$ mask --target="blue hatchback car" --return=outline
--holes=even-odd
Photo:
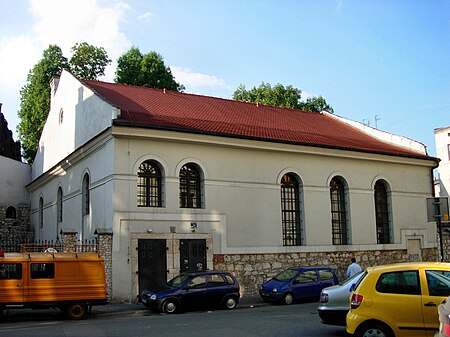
[[[287,304],[291,304],[295,301],[306,298],[319,298],[322,289],[339,283],[337,276],[332,268],[324,267],[297,267],[287,269],[267,281],[260,286],[259,293],[264,301],[273,302],[277,302]]]
[[[182,309],[205,307],[223,307],[227,309],[233,309],[237,306],[240,296],[240,287],[238,282],[234,276],[230,273],[221,271],[203,271],[199,272],[182,273],[172,279],[164,286],[159,289],[142,291],[141,302],[149,308],[168,313],[174,313]]]

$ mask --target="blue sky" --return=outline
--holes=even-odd
[[[121,1],[81,0],[0,0],[0,101],[10,129],[14,131],[19,121],[17,115],[20,102],[20,88],[25,84],[27,73],[38,60],[49,44],[58,44],[62,49],[66,57],[70,57],[70,48],[76,43],[85,41],[105,48],[110,58],[115,60],[133,45],[139,47],[143,54],[153,50],[161,54],[178,81],[186,86],[186,92],[228,98],[241,82],[249,89],[264,82],[292,85],[303,90],[303,98],[321,94],[333,107],[336,114],[377,127],[382,130],[414,139],[426,145],[430,155],[436,155],[433,129],[450,125],[450,0],[347,1],[293,0],[226,0],[125,0]],[[115,63],[113,63],[102,80],[112,81],[114,77]]]

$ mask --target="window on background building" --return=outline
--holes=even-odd
[[[377,243],[382,244],[387,243],[391,243],[390,222],[390,207],[388,199],[388,194],[386,186],[384,182],[380,180],[378,180],[375,185],[374,191],[375,205],[376,220],[377,238]]]
[[[185,164],[181,169],[179,174],[180,184],[180,192],[179,196],[180,200],[180,208],[201,208],[201,182],[201,173],[197,165],[193,164]]]
[[[86,215],[90,214],[90,192],[89,187],[90,183],[89,174],[86,173],[83,178],[82,187],[82,215]]]
[[[330,184],[331,213],[332,231],[332,243],[335,245],[343,245],[348,244],[347,211],[346,202],[346,190],[344,182],[338,177],[334,177]]]
[[[9,206],[6,210],[6,218],[11,219],[16,219],[17,215],[16,213],[16,209],[12,206]]]
[[[161,170],[157,162],[151,160],[147,160],[140,165],[138,173],[138,192],[137,199],[138,207],[161,207],[162,201],[161,195],[162,189],[162,179]]]
[[[38,212],[39,216],[39,224],[40,228],[43,228],[43,203],[44,205],[43,199],[44,198],[40,197],[39,202],[39,208]]]
[[[57,222],[60,223],[63,221],[63,196],[62,187],[59,187],[57,193]]]
[[[301,245],[302,237],[301,222],[300,199],[300,185],[298,179],[292,174],[285,174],[281,181],[281,199],[282,223],[283,245],[286,246],[292,246]]]

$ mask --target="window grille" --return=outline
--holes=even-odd
[[[335,177],[332,180],[330,184],[331,213],[332,231],[332,243],[335,245],[343,245],[348,244],[347,221],[346,198],[345,187],[343,182],[339,179]]]
[[[62,202],[63,196],[62,188],[60,187],[58,188],[57,197],[57,222],[60,223],[63,221],[63,206]]]
[[[298,180],[292,174],[285,174],[281,181],[281,200],[282,218],[283,246],[292,246],[301,245],[301,240],[302,236],[301,225],[300,196],[300,190]]]
[[[376,219],[377,239],[377,243],[382,244],[386,243],[390,243],[390,231],[389,210],[388,193],[385,184],[380,180],[376,182],[375,187],[374,196],[375,194],[375,207]]]
[[[180,182],[180,208],[201,208],[201,175],[199,170],[196,165],[192,164],[186,164],[181,168],[179,176]]]
[[[89,187],[90,181],[89,176],[86,172],[83,179],[82,190],[82,215],[86,215],[90,214],[90,192]]]
[[[161,207],[162,201],[161,195],[162,187],[162,177],[160,167],[155,161],[149,160],[142,163],[139,168],[138,177],[138,192],[137,199],[138,207]]]

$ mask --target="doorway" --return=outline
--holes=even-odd
[[[154,289],[159,287],[167,282],[167,267],[166,244],[166,239],[139,239],[137,248],[138,252],[138,272],[139,294],[146,289]]]
[[[206,239],[180,239],[180,272],[190,272],[206,270],[207,268],[206,245]]]

